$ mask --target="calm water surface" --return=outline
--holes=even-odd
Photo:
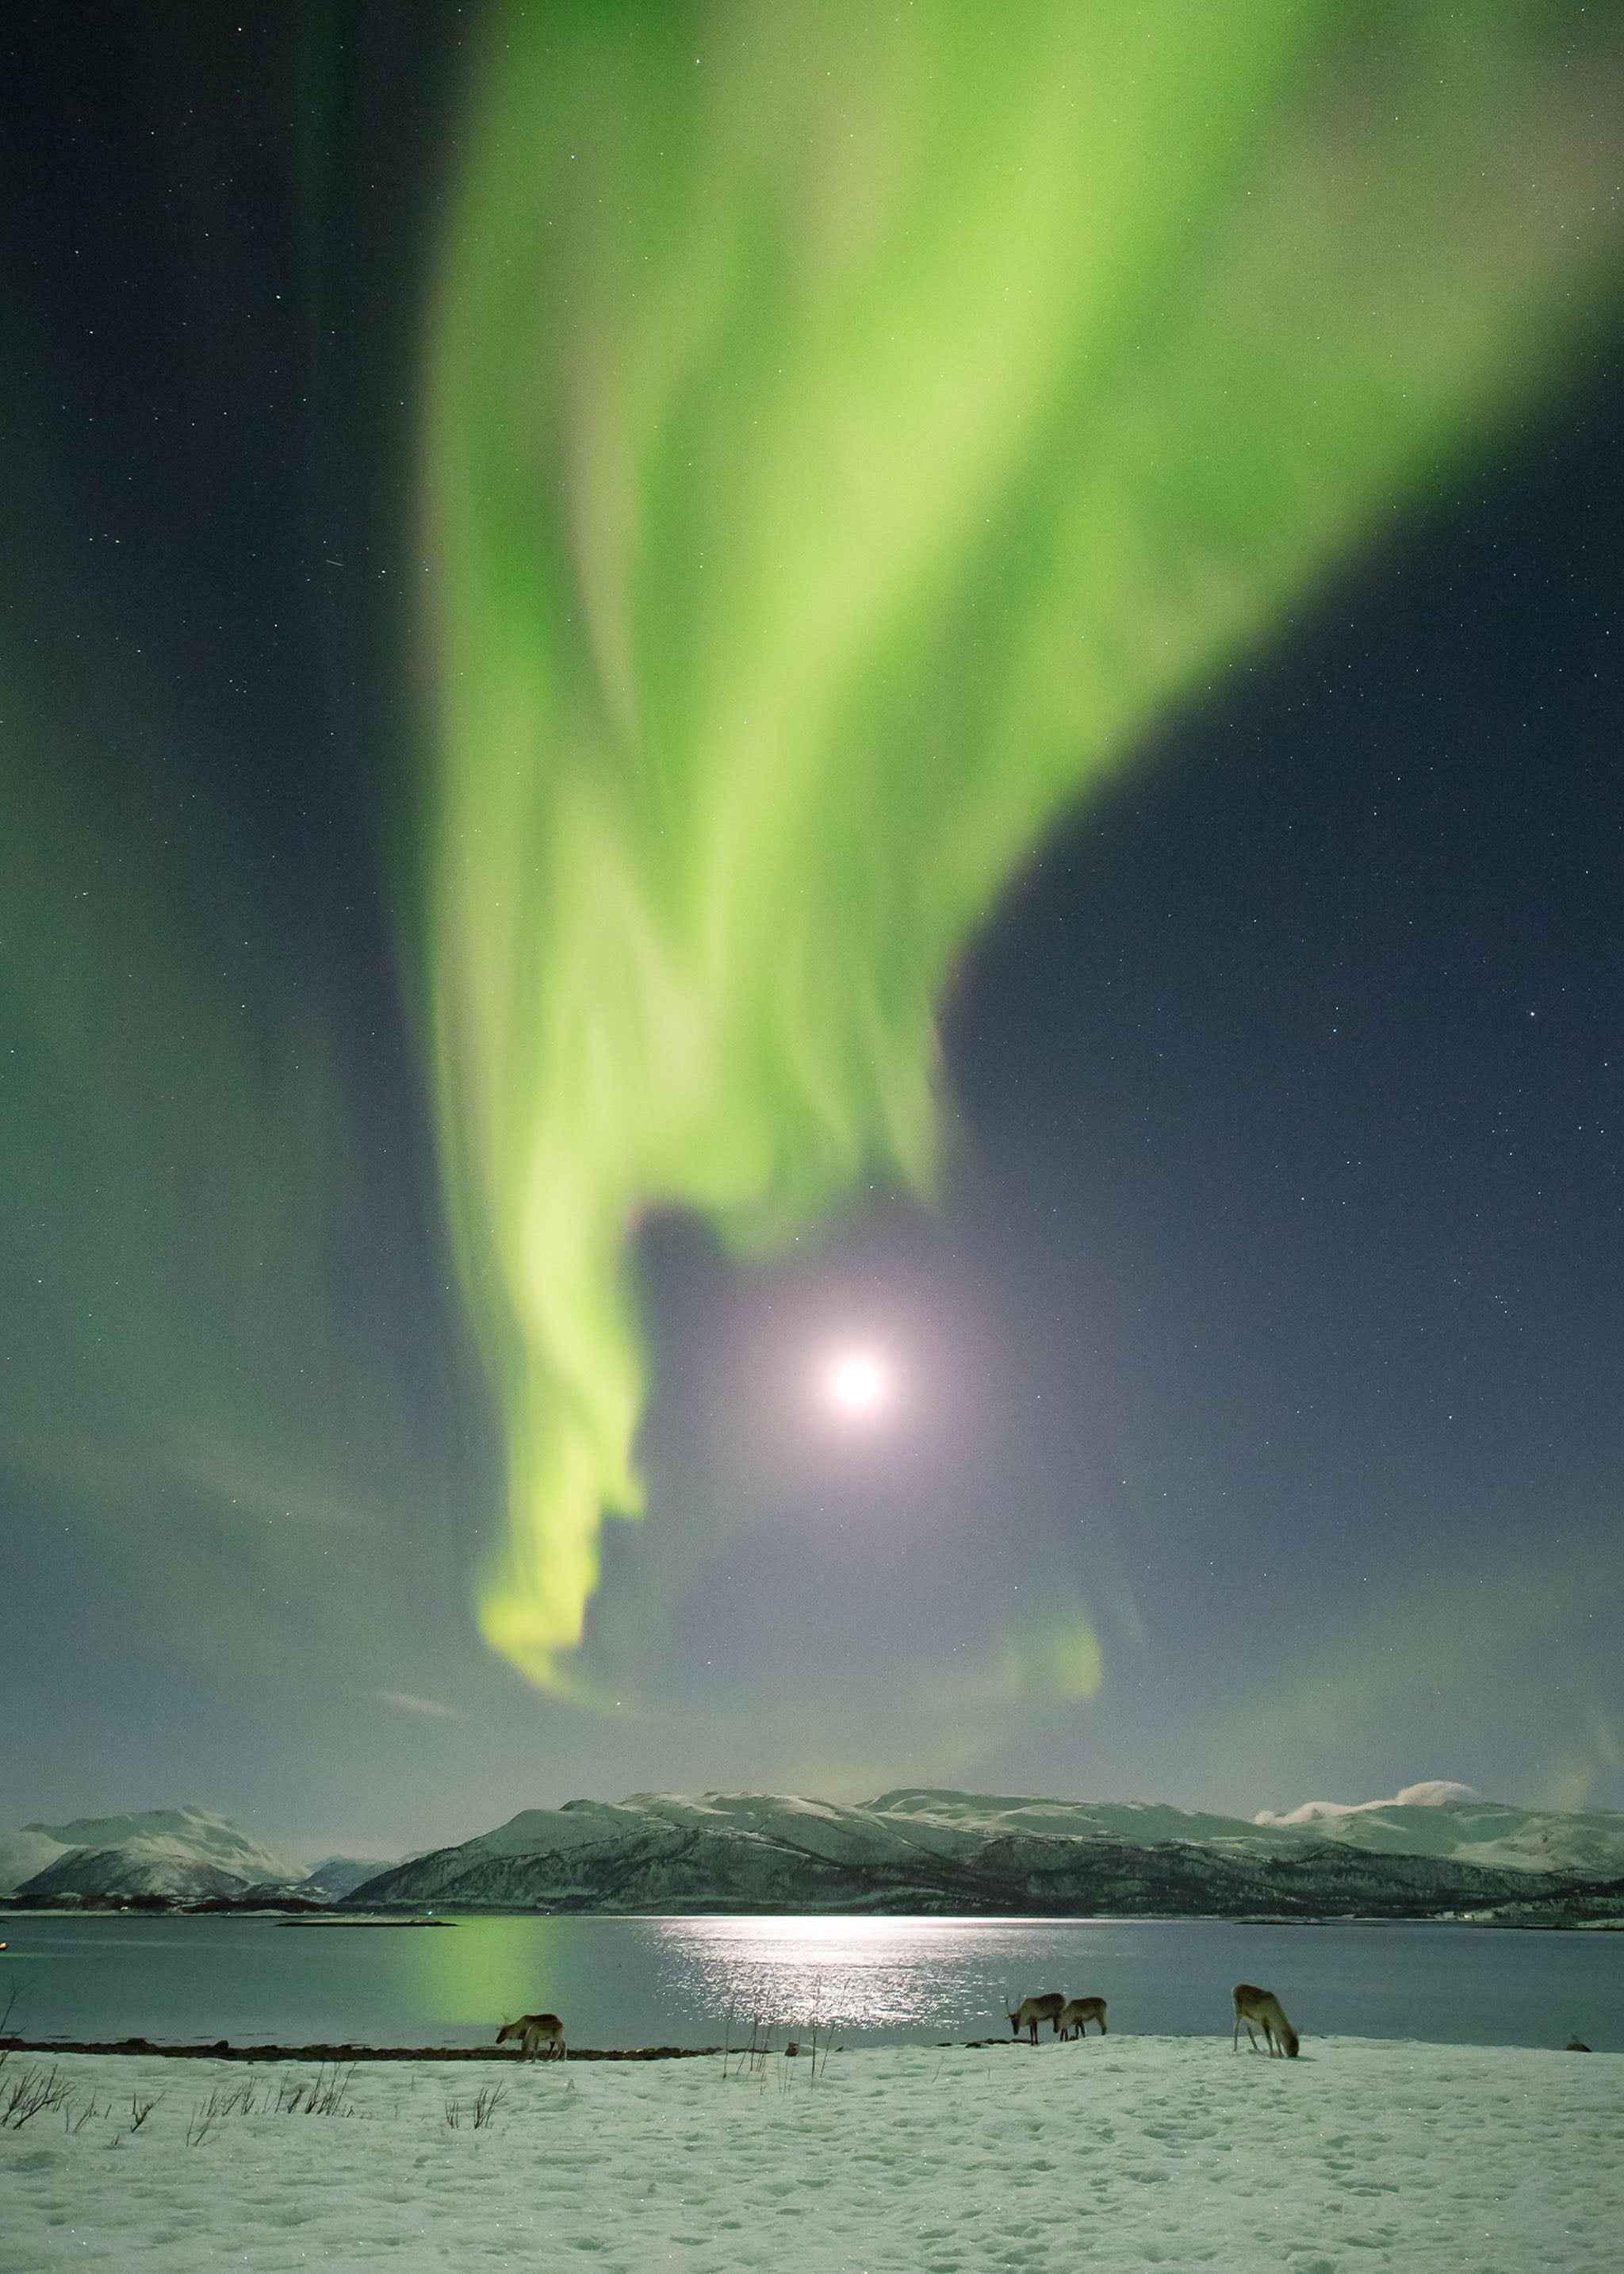
[[[1624,1935],[1366,1924],[1274,1929],[1207,1922],[680,1917],[479,1917],[433,1928],[286,1926],[247,1917],[36,1916],[0,1913],[0,2007],[19,1989],[13,2030],[35,2037],[462,2045],[489,2039],[504,2015],[556,2009],[577,2044],[718,2044],[763,2017],[802,2030],[816,2020],[852,2044],[962,2039],[1005,2030],[1004,2005],[1044,1990],[1107,1997],[1112,2029],[1178,2036],[1229,2031],[1230,1985],[1243,1978],[1274,1988],[1301,2032],[1559,2047],[1575,2032],[1597,2050],[1624,2050]]]

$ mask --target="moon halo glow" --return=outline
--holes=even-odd
[[[825,1368],[823,1379],[823,1393],[829,1404],[839,1415],[854,1419],[865,1419],[880,1412],[891,1399],[891,1376],[883,1363],[870,1353],[854,1351],[839,1354]]]

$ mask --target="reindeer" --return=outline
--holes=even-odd
[[[1057,2033],[1060,2016],[1067,2003],[1063,1993],[1048,1993],[1041,1996],[1025,1999],[1015,2012],[1005,2011],[1011,2026],[1012,2035],[1018,2038],[1023,2028],[1029,2029],[1032,2044],[1036,2045],[1039,2022],[1049,2019]]]
[[[567,2057],[561,2021],[555,2014],[547,2013],[530,2014],[506,2022],[495,2040],[498,2044],[517,2038],[522,2044],[522,2058],[536,2057],[538,2045],[545,2042],[548,2049],[542,2058],[559,2059]]]
[[[1237,1984],[1233,1992],[1235,2020],[1232,2049],[1237,2049],[1239,2030],[1244,2022],[1253,2051],[1257,2043],[1252,2026],[1254,2022],[1261,2028],[1270,2056],[1297,2057],[1300,2042],[1274,1993],[1252,1984]]]
[[[1101,2035],[1107,2033],[1106,2017],[1107,2003],[1101,1997],[1071,1999],[1064,2007],[1056,2022],[1056,2032],[1063,2038],[1086,2037],[1087,2022],[1096,2022]]]

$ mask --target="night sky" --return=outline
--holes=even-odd
[[[446,652],[477,679],[487,621],[446,569],[474,329],[435,349],[466,282],[434,286],[462,166],[477,167],[472,87],[499,72],[498,14],[418,1],[246,12],[155,0],[140,10],[13,11],[0,73],[0,1823],[195,1802],[268,1837],[375,1854],[462,1838],[523,1807],[641,1789],[792,1788],[837,1798],[916,1784],[1141,1799],[1244,1813],[1459,1779],[1498,1799],[1624,1807],[1624,728],[1618,532],[1624,523],[1617,272],[1598,253],[1550,363],[1401,470],[1375,468],[1356,525],[1274,580],[1254,630],[1230,629],[1172,679],[1136,689],[1085,795],[1037,789],[918,960],[933,987],[940,1139],[936,1170],[862,1126],[849,1149],[796,1150],[789,1045],[755,1084],[783,1162],[747,1190],[716,1133],[737,1110],[636,1155],[614,1186],[643,1323],[645,1515],[609,1519],[580,1650],[506,1629],[514,1476],[547,1471],[517,1420],[542,1374],[501,1306],[503,1207],[498,1168],[577,1148],[548,1192],[600,1167],[638,1114],[658,1116],[664,1063],[560,1136],[542,1030],[532,1148],[526,1020],[575,955],[556,895],[487,964],[520,1000],[493,1071],[469,1049],[468,878],[432,843],[447,814],[471,809],[436,739],[479,740],[436,689]],[[936,624],[866,664],[842,718],[891,751],[899,817],[861,834],[865,923],[925,901],[911,848],[936,845],[936,792],[906,775],[896,687],[927,683],[916,710],[935,756],[987,728],[989,657],[1017,649],[1047,585],[1013,540],[1007,587],[959,553]],[[665,627],[628,636],[670,812],[739,792],[703,773],[682,737],[703,697],[771,677],[731,605],[681,617],[671,528],[736,546],[741,591],[778,532],[779,490],[665,469],[643,603]],[[797,1043],[820,986],[843,1016],[869,968],[823,903],[808,963],[790,904],[763,886],[723,1007],[800,956],[810,973],[783,1013]],[[583,1065],[623,1014],[613,923],[587,947],[568,990]],[[843,1416],[821,1394],[842,1351],[876,1353],[892,1394],[873,1415]],[[646,114],[688,132],[673,56],[647,57]],[[573,623],[551,531],[534,606]],[[538,380],[538,463],[574,397]],[[820,859],[814,806],[784,828],[785,861]],[[679,11],[720,49],[729,10]],[[524,829],[556,826],[527,775]]]

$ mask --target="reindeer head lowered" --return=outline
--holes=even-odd
[[[1024,1999],[1015,2012],[1005,2009],[1014,2036],[1019,2037],[1023,2027],[1030,2031],[1032,2042],[1035,2045],[1039,2022],[1047,2018],[1056,2029],[1059,2016],[1066,2003],[1064,1994],[1056,1992]]]
[[[496,2038],[498,2045],[515,2038],[521,2043],[523,2058],[532,2057],[540,2044],[546,2044],[548,2058],[564,2057],[566,2051],[561,2021],[556,2014],[544,2013],[506,2020]]]

